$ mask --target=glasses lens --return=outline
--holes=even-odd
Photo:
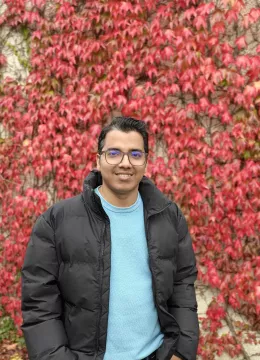
[[[143,165],[145,161],[145,154],[143,152],[139,151],[133,151],[129,153],[129,155],[130,161],[132,165]]]
[[[122,161],[123,157],[123,153],[119,150],[114,149],[110,149],[105,152],[106,160],[108,164],[114,165],[118,164]],[[133,165],[139,166],[144,164],[145,162],[145,153],[140,151],[132,151],[128,153],[130,163]]]
[[[109,164],[116,164],[120,163],[121,159],[122,159],[122,155],[121,151],[117,150],[113,150],[114,149],[110,150],[107,150],[105,154],[106,154],[106,159]]]

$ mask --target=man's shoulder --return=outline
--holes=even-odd
[[[55,212],[62,210],[66,209],[64,210],[72,209],[76,208],[78,205],[82,203],[82,196],[83,195],[79,194],[78,195],[68,198],[60,200],[50,206],[47,211],[51,210]]]
[[[65,199],[61,200],[53,204],[43,213],[42,212],[42,216],[52,227],[57,227],[58,223],[62,221],[64,218],[68,219],[68,218],[76,216],[80,216],[84,214],[84,205],[81,194]]]
[[[173,213],[178,217],[178,214],[180,210],[178,206],[173,200],[169,200],[169,210]]]
[[[76,206],[80,203],[82,203],[82,196],[83,195],[79,194],[78,195],[68,198],[57,201],[56,203],[51,206],[51,207],[57,211],[60,209],[69,208]]]

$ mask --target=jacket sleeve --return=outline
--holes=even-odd
[[[62,303],[57,282],[58,271],[59,267],[56,254],[56,250],[54,240],[54,231],[42,214],[37,220],[33,228],[31,236],[27,248],[21,274],[22,282],[22,309],[23,323],[21,327],[23,332],[30,360],[76,360],[77,356],[68,348],[68,342],[63,323],[61,320],[62,308]]]
[[[192,246],[192,241],[190,236],[185,218],[178,208],[178,243],[177,266],[177,271],[175,276],[173,293],[168,303],[170,313],[174,316],[180,327],[180,335],[176,347],[175,355],[185,360],[195,360],[196,358],[199,336],[199,327],[197,311],[197,304],[194,284],[197,278],[197,272],[195,255]]]

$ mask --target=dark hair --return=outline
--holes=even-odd
[[[113,118],[111,123],[104,127],[101,132],[98,139],[98,153],[100,154],[104,146],[104,144],[106,136],[110,131],[115,130],[119,130],[125,132],[135,131],[139,133],[140,133],[143,138],[144,143],[144,147],[145,153],[149,154],[148,153],[149,149],[148,148],[148,132],[146,123],[144,121],[135,119],[130,117],[126,117],[120,116],[122,117],[117,117]]]

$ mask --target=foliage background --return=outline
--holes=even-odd
[[[198,261],[199,279],[206,285],[217,290],[216,295],[207,311],[207,317],[201,320],[201,335],[199,353],[203,359],[215,359],[224,352],[235,357],[242,353],[246,357],[243,343],[249,341],[258,346],[251,330],[259,331],[260,300],[259,187],[260,47],[259,43],[260,7],[246,11],[242,0],[205,1],[189,0],[163,1],[147,0],[120,1],[6,0],[2,2],[0,21],[2,45],[0,49],[0,64],[2,68],[0,108],[0,198],[1,220],[0,251],[0,302],[3,328],[19,330],[11,332],[15,338],[21,336],[20,289],[20,271],[27,242],[36,217],[57,200],[71,196],[81,191],[83,179],[94,166],[97,136],[102,126],[114,116],[121,114],[143,119],[149,124],[151,156],[148,172],[159,188],[181,206],[188,220]],[[230,308],[245,316],[248,322],[237,324],[237,330],[224,336],[219,333]],[[15,74],[7,77],[9,52],[16,57]]]

